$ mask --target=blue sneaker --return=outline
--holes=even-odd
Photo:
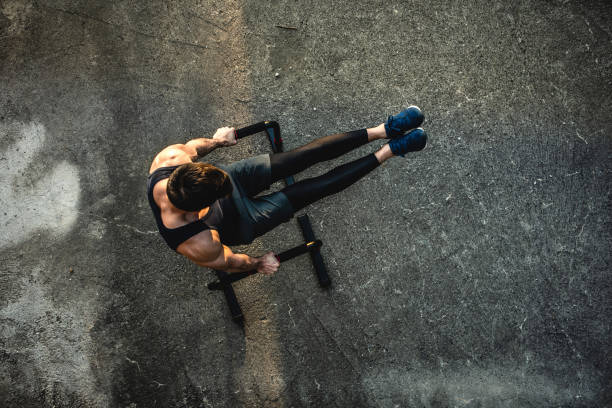
[[[398,155],[403,157],[407,153],[409,152],[422,150],[425,146],[427,141],[427,135],[425,131],[421,128],[417,128],[408,133],[402,137],[400,137],[393,139],[388,143],[390,147],[393,154],[397,156]]]
[[[394,116],[390,116],[384,125],[387,137],[392,139],[403,136],[406,131],[419,127],[422,123],[424,119],[424,116],[421,111],[417,106],[411,106]]]

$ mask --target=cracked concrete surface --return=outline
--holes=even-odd
[[[8,407],[324,407],[609,407],[612,400],[610,224],[611,82],[612,7],[603,1],[434,2],[194,0],[179,2],[3,0],[0,4],[0,204],[0,405]],[[256,276],[235,285],[247,321],[243,329],[231,322],[222,295],[205,288],[213,275],[172,253],[157,234],[145,195],[146,174],[153,156],[166,145],[213,133],[217,127],[274,119],[282,125],[286,148],[294,148],[325,134],[375,125],[410,103],[422,107],[430,145],[422,152],[389,162],[346,191],[308,207],[333,283],[331,290],[319,290],[308,258],[291,260],[272,278]],[[300,234],[294,220],[239,250],[255,255],[296,245]],[[207,160],[221,163],[268,151],[267,141],[256,136],[212,153]],[[305,171],[298,180],[374,150],[371,145]]]

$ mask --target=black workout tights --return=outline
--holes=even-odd
[[[363,129],[356,131],[326,136],[294,150],[271,155],[271,169],[273,182],[295,174],[319,162],[333,159],[368,142],[367,130]],[[282,191],[287,196],[295,212],[324,197],[339,192],[352,184],[367,174],[379,165],[378,160],[374,154],[370,154],[362,158],[337,167],[318,177],[303,180],[286,187]]]

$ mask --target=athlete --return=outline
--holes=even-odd
[[[294,213],[317,200],[343,190],[392,157],[424,149],[428,135],[420,126],[425,118],[417,106],[411,106],[376,127],[326,136],[291,151],[257,156],[226,165],[214,165],[196,161],[216,148],[236,144],[235,128],[222,126],[211,138],[194,139],[182,144],[169,145],[156,155],[150,167],[148,181],[148,198],[161,235],[169,246],[198,265],[225,271],[229,273],[255,269],[261,273],[271,275],[278,269],[279,263],[272,251],[258,258],[235,253],[226,245],[240,245],[249,243],[278,225],[291,219]],[[333,159],[369,142],[387,138],[391,140],[374,153],[335,168],[321,176],[303,180],[270,194],[257,196],[274,182],[300,172],[316,163]]]

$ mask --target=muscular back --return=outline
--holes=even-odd
[[[223,248],[217,231],[208,229],[201,232],[186,240],[177,247],[178,252],[201,265],[218,258]],[[168,178],[158,182],[153,189],[153,197],[155,202],[160,209],[162,222],[168,228],[177,228],[198,220],[206,215],[208,211],[208,207],[196,212],[187,212],[177,209],[170,201],[166,192]],[[192,162],[200,156],[196,140],[183,144],[178,144],[169,146],[162,150],[154,159],[150,167],[149,174],[161,167],[175,166]],[[214,139],[203,139],[209,141]]]

